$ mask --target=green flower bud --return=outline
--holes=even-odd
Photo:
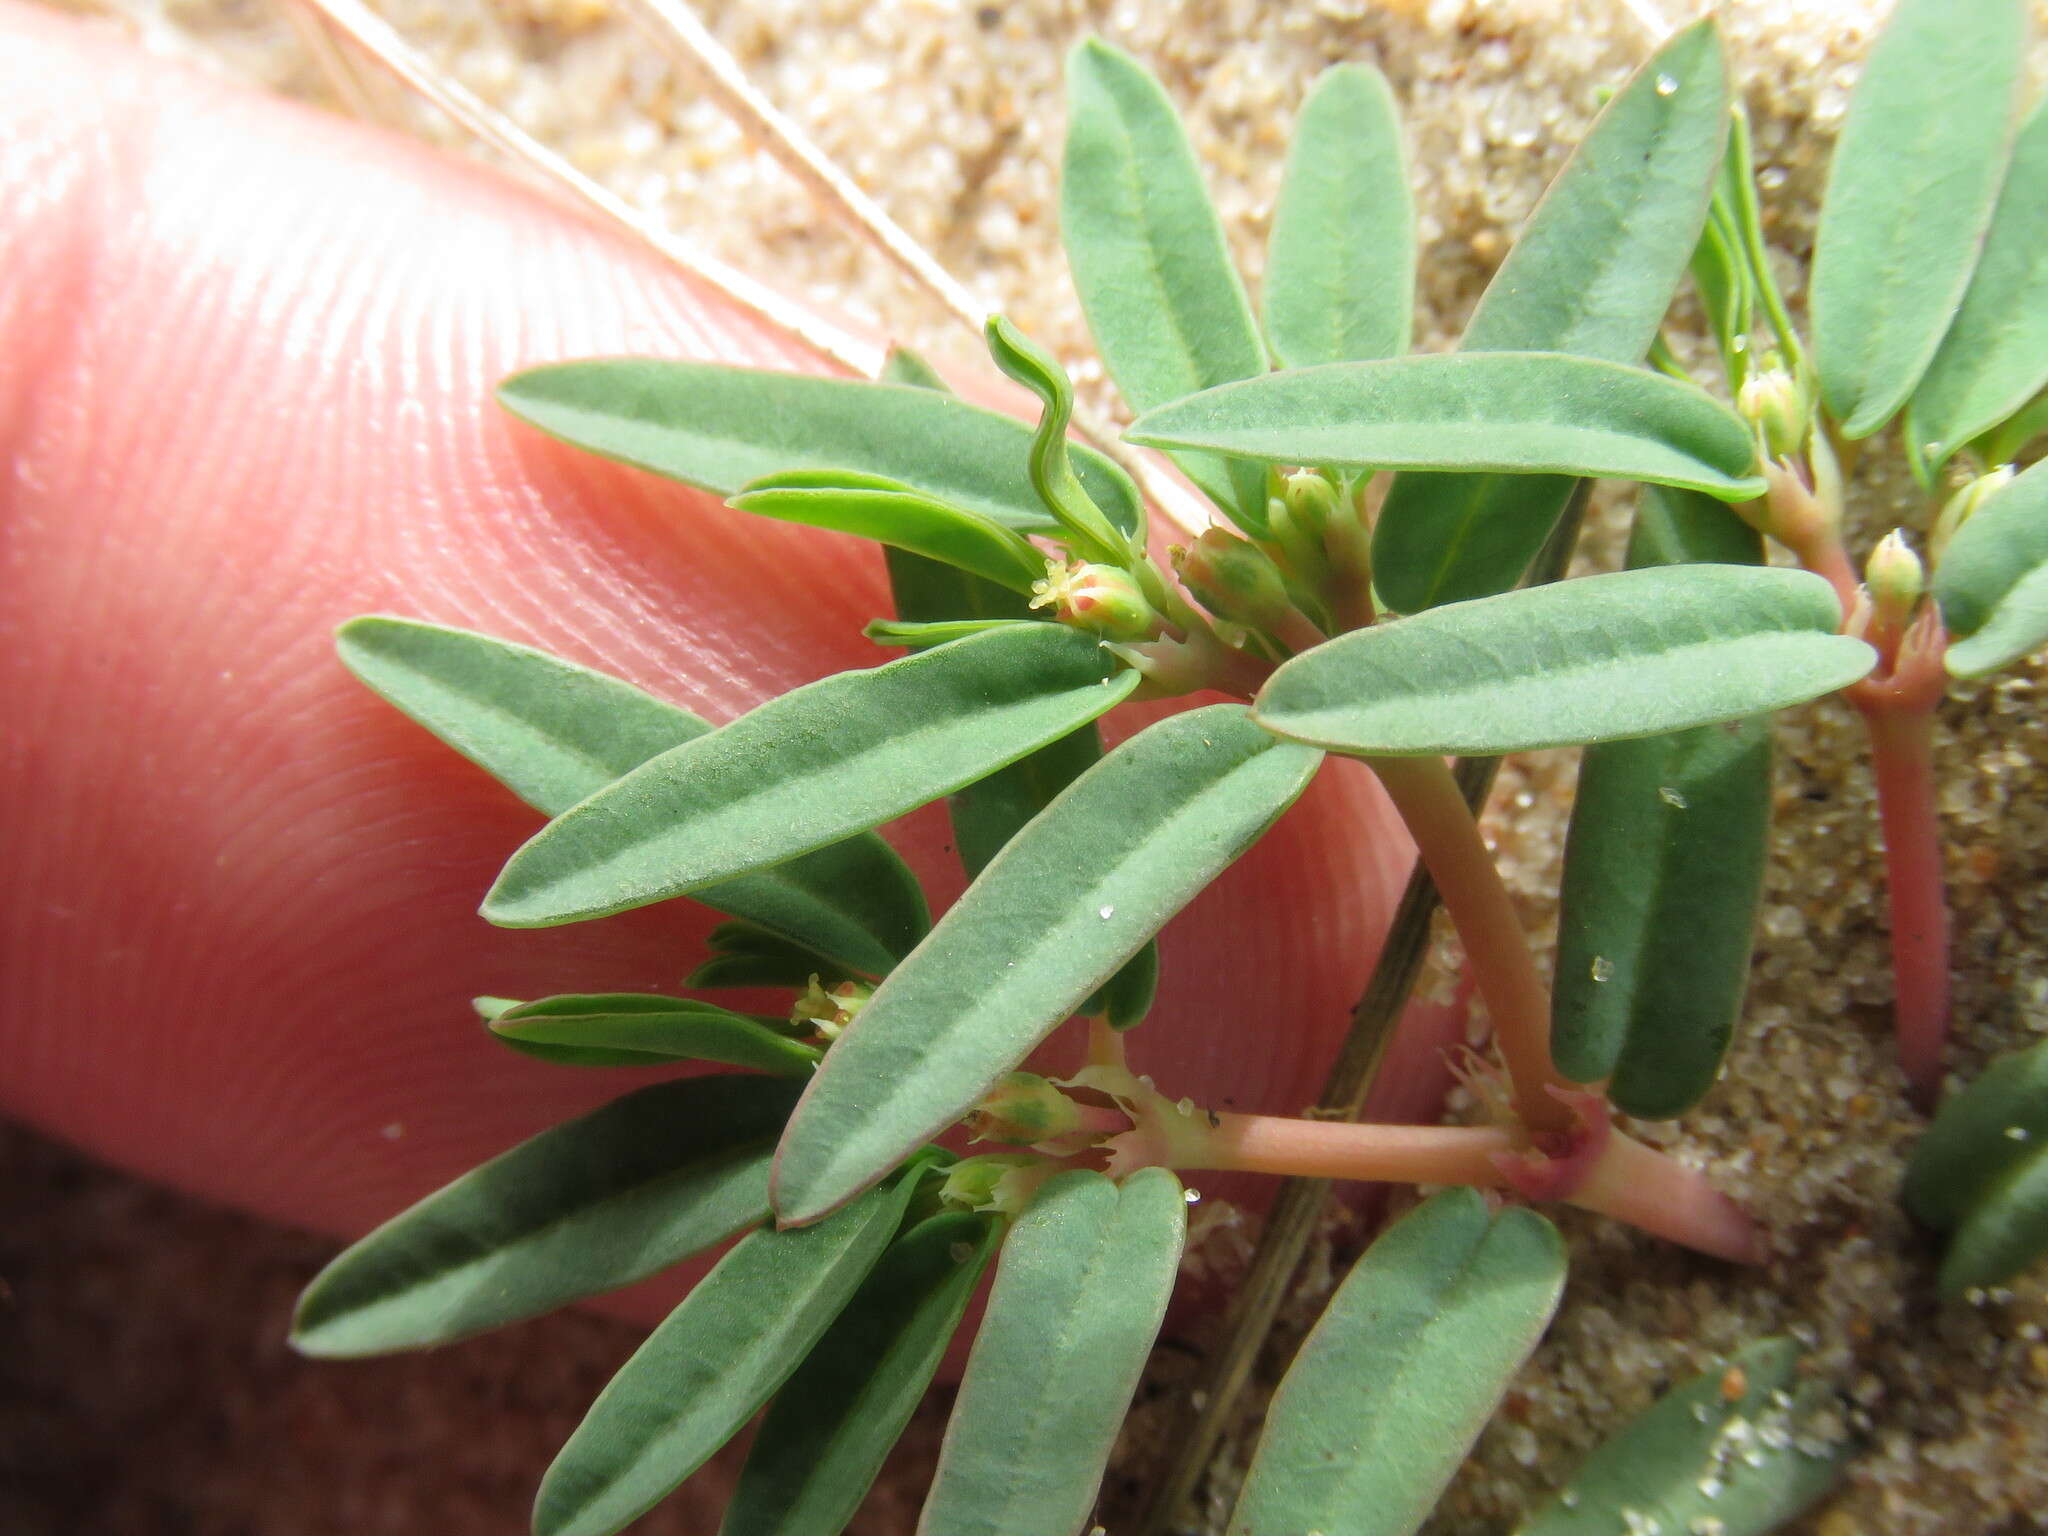
[[[2012,465],[1999,466],[1969,482],[1951,496],[1941,509],[1928,535],[1929,554],[1938,563],[1955,534],[1986,500],[2012,481],[2016,474]]]
[[[1157,633],[1162,621],[1130,572],[1115,566],[1081,562],[1070,565],[1051,560],[1045,578],[1032,584],[1031,608],[1050,607],[1060,621],[1116,641],[1138,640]]]
[[[993,1088],[967,1117],[967,1124],[976,1139],[1029,1146],[1073,1134],[1084,1127],[1079,1105],[1048,1080],[1031,1072],[1011,1072]]]
[[[1767,458],[1790,457],[1805,444],[1809,431],[1809,404],[1795,376],[1780,367],[1768,367],[1750,376],[1737,393],[1737,411],[1753,426],[1763,443]]]
[[[1019,1154],[991,1154],[962,1159],[949,1168],[938,1193],[942,1202],[974,1212],[999,1211],[1013,1215],[1019,1213],[1036,1188],[1056,1167],[1043,1158]]]
[[[1925,590],[1925,572],[1921,561],[1906,544],[1899,530],[1894,530],[1878,543],[1866,563],[1865,583],[1879,622],[1903,623],[1917,605]]]
[[[1291,521],[1308,538],[1320,541],[1339,503],[1340,490],[1327,476],[1317,471],[1305,470],[1286,476],[1283,498]]]
[[[1177,561],[1180,578],[1197,600],[1219,618],[1268,631],[1283,628],[1292,607],[1282,576],[1269,557],[1245,539],[1216,527],[1199,535],[1193,547],[1181,553]]]

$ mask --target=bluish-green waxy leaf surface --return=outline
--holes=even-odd
[[[558,815],[659,754],[711,732],[709,722],[616,679],[525,647],[467,631],[397,618],[370,616],[350,620],[337,631],[339,657],[367,686],[548,816]],[[693,893],[701,903],[762,926],[858,971],[876,975],[888,969],[930,926],[922,890],[899,857],[878,837],[863,833],[773,869]]]
[[[1564,1288],[1564,1243],[1550,1223],[1526,1208],[1511,1208],[1491,1217],[1480,1193],[1463,1187],[1440,1193],[1385,1231],[1353,1268],[1304,1344],[1275,1394],[1229,1530],[1232,1536],[1407,1536],[1421,1524],[1548,1324]]]
[[[1090,636],[1050,624],[995,630],[868,670],[838,674],[770,701],[727,725],[651,760],[553,821],[513,856],[483,904],[485,918],[507,927],[547,926],[621,911],[760,870],[889,820],[988,774],[1091,721],[1128,695],[1139,681]]]
[[[747,1016],[696,1000],[644,994],[559,995],[524,1003],[497,1015],[490,1023],[492,1033],[509,1045],[558,1064],[613,1067],[671,1065],[680,1060],[710,1061],[792,1078],[808,1078],[821,1054],[815,1048],[772,1031]]]
[[[1369,64],[1347,64],[1326,70],[1308,94],[1296,123],[1269,242],[1262,301],[1267,334],[1281,365],[1292,368],[1401,355],[1410,345],[1416,261],[1414,207],[1408,181],[1398,112],[1385,78]]]
[[[1657,734],[1766,712],[1830,693],[1867,673],[1875,655],[1865,643],[1838,635],[1839,606],[1826,582],[1804,571],[1696,564],[1595,576],[1454,604],[1344,635],[1281,666],[1255,702],[1259,723],[1292,739],[1360,755],[1486,755]]]
[[[1261,374],[1268,366],[1265,348],[1187,139],[1165,91],[1135,60],[1092,37],[1078,44],[1067,61],[1068,128],[1061,182],[1061,232],[1077,293],[1103,361],[1132,409],[1142,411],[1219,383]],[[1263,510],[1264,474],[1254,466],[1230,466],[1205,455],[1182,455],[1178,461],[1199,486],[1226,508],[1236,504]]]
[[[1965,293],[1992,215],[2013,134],[2026,30],[2026,0],[1897,0],[1858,80],[1832,163],[1818,227],[1810,289],[1815,361],[1826,407],[1851,439],[1876,431],[1906,402],[1935,353]]]
[[[1630,366],[1643,360],[1699,239],[1727,133],[1729,88],[1719,38],[1709,22],[1679,31],[1611,99],[1547,193],[1488,286],[1459,344],[1462,352],[1528,350],[1558,351]],[[1567,480],[1408,474],[1395,480],[1375,525],[1373,559],[1376,585],[1389,607],[1406,613],[1505,590],[1517,583],[1560,515],[1573,488]]]
[[[993,1290],[941,1449],[939,1465],[918,1529],[919,1536],[1075,1536],[1086,1528],[1106,1462],[1171,1295],[1185,1237],[1185,1201],[1179,1180],[1164,1168],[1147,1168],[1117,1186],[1098,1173],[1078,1169],[1057,1175],[1042,1188],[1003,1246]]]
[[[1957,677],[1976,677],[1995,671],[2048,642],[2048,462],[2043,460],[1985,499],[1944,549],[1930,585],[1951,639],[1945,658],[1946,669]]]
[[[722,1536],[837,1536],[856,1511],[923,1395],[1000,1240],[1004,1223],[982,1215],[940,1214],[921,1223],[896,1240],[817,1346],[776,1396],[759,1430],[720,1530]]]
[[[1557,1494],[1517,1529],[1516,1536],[1616,1536],[1629,1532],[1663,1532],[1675,1536],[1766,1536],[1810,1507],[1832,1487],[1855,1446],[1840,1433],[1833,1394],[1824,1383],[1800,1381],[1798,1348],[1790,1339],[1763,1339],[1673,1389],[1596,1449]]]
[[[1770,721],[1752,717],[1671,733],[1595,745],[1584,753],[1567,842],[1553,998],[1552,1052],[1560,1071],[1580,1082],[1606,1081],[1609,1099],[1631,1114],[1657,1119],[1682,1113],[1711,1087],[1728,1046],[1746,986],[1764,867],[1770,805]],[[1707,560],[1762,563],[1761,538],[1723,504],[1695,494],[1645,487],[1629,552],[1632,569]]]
[[[357,1356],[444,1343],[631,1283],[728,1237],[766,1214],[769,1156],[798,1092],[795,1083],[764,1077],[719,1075],[658,1084],[547,1131],[466,1174],[362,1238],[322,1271],[300,1299],[292,1335],[295,1348],[315,1356]]]
[[[817,1344],[887,1248],[924,1169],[917,1167],[817,1226],[798,1230],[758,1230],[736,1245],[635,1352],[600,1395],[544,1477],[534,1508],[534,1536],[609,1536],[653,1507],[745,1424]]]
[[[947,802],[957,855],[969,879],[975,878],[1006,843],[1101,755],[1100,733],[1092,723],[955,792]],[[963,573],[898,551],[888,565],[897,612],[905,618],[925,618],[947,613],[999,613],[1016,600],[1011,593]],[[1137,1024],[1149,1009],[1157,980],[1157,949],[1148,943],[1092,1001],[1120,1028]]]
[[[811,1221],[879,1178],[914,1146],[958,1119],[1218,874],[1244,852],[1305,787],[1321,755],[1263,732],[1239,706],[1217,705],[1173,716],[1132,737],[1086,772],[997,855],[919,949],[891,974],[831,1049],[790,1127],[777,1158],[776,1209],[785,1222]]]
[[[1921,1223],[1938,1231],[1954,1230],[2013,1170],[2040,1157],[2048,1145],[2048,1041],[1994,1060],[1969,1086],[1946,1101],[1911,1154],[1901,1195],[1908,1211]]]
[[[1911,399],[1906,436],[1930,471],[1937,471],[1956,449],[2019,411],[2048,381],[2048,107],[2037,107],[2019,134],[1982,253],[1961,306]]]
[[[1973,1288],[2002,1284],[2048,1253],[2048,1042],[1995,1060],[1973,1083],[1945,1103],[1910,1158],[1902,1196],[1907,1209],[1921,1223],[1949,1234],[1938,1283],[1945,1298],[1955,1301]]]
[[[1020,534],[976,512],[953,505],[894,480],[840,470],[816,469],[778,473],[749,483],[730,504],[749,513],[852,534],[928,556],[1024,594],[1045,574],[1046,558]]]
[[[1132,441],[1153,446],[1208,446],[1267,462],[1352,467],[1460,469],[1618,477],[1690,487],[1730,500],[1747,500],[1763,492],[1763,481],[1751,474],[1753,448],[1749,431],[1735,415],[1693,387],[1647,370],[1556,353],[1467,352],[1326,365],[1228,384],[1148,412],[1125,433]]]
[[[1073,407],[1072,383],[1056,358],[1003,316],[992,314],[984,324],[984,338],[992,359],[1004,374],[1038,396],[1043,409],[1031,444],[1030,469],[1033,486],[1062,529],[1061,538],[1076,556],[1121,565],[1142,548],[1142,539],[1129,539],[1110,524],[1072,471],[1068,433]]]
[[[1026,462],[1032,429],[1013,418],[924,387],[805,376],[709,364],[643,359],[612,359],[543,366],[514,375],[498,387],[498,399],[512,414],[569,443],[727,497],[763,476],[799,469],[845,469],[896,480],[1021,532],[1048,533],[1057,527],[1031,485]],[[1140,498],[1128,475],[1101,454],[1077,446],[1073,451],[1076,470],[1095,502],[1127,533],[1142,527]]]
[[[2032,1157],[2011,1167],[1968,1212],[1949,1238],[1938,1276],[1939,1291],[1946,1301],[1966,1300],[1973,1290],[2001,1285],[2014,1279],[2048,1255],[2048,1157],[2037,1150]]]
[[[1750,718],[1587,748],[1583,761],[1567,846],[1553,1002],[1552,1052],[1560,1072],[1580,1082],[1608,1081],[1607,1096],[1620,1110],[1649,1119],[1683,1114],[1712,1086],[1733,1035],[1748,977],[1770,811],[1770,720]]]

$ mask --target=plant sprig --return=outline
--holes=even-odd
[[[2048,639],[2032,474],[1988,477],[1943,513],[1934,595],[1902,546],[1882,545],[1859,588],[1841,542],[1837,445],[1905,411],[1937,433],[1922,461],[2005,441],[2044,382],[2024,360],[2046,286],[2026,257],[2036,130],[2006,173],[2018,0],[1977,0],[1945,31],[1930,0],[1903,0],[1854,106],[1824,216],[1813,347],[1796,333],[1765,260],[1747,144],[1711,23],[1680,32],[1615,96],[1501,270],[1456,354],[1410,357],[1415,231],[1389,91],[1367,67],[1334,71],[1303,109],[1259,308],[1236,276],[1169,99],[1136,62],[1093,40],[1072,56],[1063,228],[1084,310],[1145,444],[1166,449],[1230,522],[1154,561],[1135,487],[1111,461],[1067,441],[1073,389],[1059,362],[1001,316],[985,328],[993,362],[1040,399],[1035,427],[965,405],[902,353],[875,384],[636,359],[550,365],[504,384],[507,408],[568,442],[728,496],[736,508],[885,544],[898,612],[869,631],[909,655],[810,683],[716,728],[615,681],[508,643],[395,617],[351,620],[341,652],[364,681],[553,818],[506,864],[483,915],[509,928],[569,923],[688,895],[729,913],[693,983],[788,988],[787,1021],[646,993],[479,1001],[500,1041],[569,1066],[708,1062],[742,1071],[656,1085],[513,1149],[356,1244],[307,1292],[294,1338],[315,1354],[426,1346],[603,1290],[739,1238],[602,1395],[541,1486],[541,1536],[602,1536],[639,1516],[765,1406],[727,1532],[834,1532],[850,1518],[989,1265],[997,1277],[922,1527],[933,1536],[1080,1529],[1169,1292],[1186,1225],[1178,1172],[1206,1168],[1454,1186],[1387,1231],[1349,1278],[1279,1393],[1232,1531],[1413,1530],[1548,1322],[1564,1281],[1563,1243],[1544,1217],[1481,1197],[1576,1203],[1729,1260],[1760,1259],[1765,1239],[1705,1175],[1623,1133],[1611,1108],[1676,1115],[1711,1085],[1738,1011],[1761,862],[1769,712],[1844,689],[1871,717],[1895,850],[1932,827],[1918,796],[1932,675],[1992,666]],[[1221,1112],[1173,1096],[1170,1041],[1151,1075],[1132,1069],[1124,1035],[1152,1006],[1159,931],[1282,815],[1332,753],[1362,758],[1390,792],[1459,931],[1499,1058],[1467,1064],[1486,1123],[1403,1128]],[[1592,748],[1567,865],[1566,978],[1552,993],[1443,754],[1491,755],[1557,744]],[[1923,1155],[2002,1193],[1921,1214],[2005,1262],[2034,1230],[2037,1179],[1979,1134],[1992,1079]],[[1601,476],[1644,486],[1629,572],[1518,588],[1576,485]],[[945,798],[971,886],[938,921],[878,828]],[[1737,412],[1646,358],[1688,263],[1723,351]],[[1661,1476],[1701,1450],[1667,1404],[1583,1474],[1589,1488]],[[1826,1483],[1832,1447],[1749,1480],[1747,1529],[1762,1530]],[[1094,722],[1124,700],[1205,691],[1231,698],[1175,712],[1105,752]],[[1035,1047],[1076,1013],[1091,1021],[1086,1065],[1062,1080],[1028,1070]],[[1881,191],[1887,155],[1941,208],[1905,220]],[[1728,504],[1811,568],[1768,569]],[[1775,1394],[1791,1366],[1774,1345],[1742,1364]],[[1928,131],[1958,77],[1993,87]],[[1926,1022],[1907,1030],[1925,1086]]]

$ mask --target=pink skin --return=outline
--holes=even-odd
[[[78,24],[0,2],[0,425],[10,472],[0,487],[0,849],[0,1111],[153,1179],[338,1237],[357,1234],[469,1165],[644,1078],[544,1067],[492,1045],[467,1011],[471,995],[675,986],[713,917],[686,905],[543,933],[499,933],[474,915],[498,864],[538,824],[532,812],[356,685],[332,658],[331,628],[347,615],[380,610],[479,628],[614,671],[719,721],[788,686],[879,659],[857,627],[886,608],[878,561],[865,546],[728,512],[708,499],[572,452],[505,418],[489,401],[491,383],[521,364],[618,351],[814,367],[798,349],[617,239],[474,167],[147,60]],[[1132,1044],[1139,1067],[1205,1104],[1291,1114],[1310,1101],[1362,983],[1410,855],[1362,768],[1333,763],[1295,812],[1168,931],[1159,1013]],[[956,890],[941,821],[925,814],[898,841],[946,900]],[[673,1280],[625,1304],[641,1317],[675,1291]]]

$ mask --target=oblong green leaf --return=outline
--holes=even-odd
[[[932,1489],[917,1528],[921,1536],[1064,1536],[1084,1530],[1113,1444],[1171,1295],[1185,1237],[1185,1201],[1179,1180],[1165,1168],[1147,1168],[1117,1187],[1099,1173],[1064,1171],[1045,1184],[1006,1240],[987,1309],[947,1429]]]
[[[713,730],[707,721],[616,679],[525,647],[472,632],[405,619],[368,616],[349,620],[336,633],[339,658],[367,686],[548,816],[558,815],[654,757]],[[767,871],[694,893],[700,903],[753,922],[858,971],[880,975],[930,927],[922,888],[884,840],[864,833]]]
[[[1026,464],[1032,429],[1011,417],[972,406],[942,391],[908,385],[813,377],[707,364],[649,359],[609,359],[544,366],[516,374],[498,386],[497,399],[514,415],[578,447],[726,496],[766,475],[802,468],[843,468],[897,480],[1023,533],[1052,532],[1057,527],[1032,487]],[[1076,445],[1074,466],[1092,498],[1126,534],[1143,527],[1140,498],[1128,475],[1101,454]]]
[[[1768,717],[1752,718],[1594,746],[1585,751],[1567,839],[1553,999],[1552,1051],[1560,1070],[1578,1082],[1606,1081],[1609,1099],[1631,1114],[1656,1119],[1682,1113],[1710,1088],[1731,1040],[1748,976],[1771,804],[1771,735]],[[1761,537],[1719,502],[1689,493],[1645,487],[1628,556],[1632,569],[1705,560],[1762,563]]]
[[[533,1055],[564,1064],[596,1066],[649,1066],[692,1060],[715,1062],[793,1078],[808,1078],[822,1054],[813,1047],[773,1032],[747,1016],[695,1000],[645,994],[557,995],[524,1003],[498,1015],[489,1023],[494,1036]]]
[[[830,1220],[802,1230],[757,1230],[735,1246],[631,1356],[593,1404],[542,1480],[532,1517],[535,1536],[609,1536],[654,1506],[732,1436],[770,1398],[817,1343],[887,1247],[924,1170],[913,1166],[888,1189],[873,1191]]]
[[[1100,733],[1092,723],[955,792],[947,802],[957,855],[970,880],[976,876],[1008,841],[1074,779],[1101,757]],[[945,613],[999,613],[1015,599],[1009,592],[965,573],[898,551],[888,564],[892,590],[899,615],[906,619],[932,618]],[[1105,988],[1098,1002],[1119,1028],[1140,1023],[1156,989],[1157,949],[1149,943]],[[980,619],[971,622],[987,624],[1002,620]]]
[[[1684,486],[1735,501],[1761,495],[1764,482],[1750,473],[1754,453],[1748,430],[1734,414],[1696,389],[1647,370],[1556,353],[1473,353],[1421,355],[1284,372],[1218,387],[1148,412],[1125,433],[1131,441],[1154,446],[1208,446],[1267,462],[1365,468],[1449,468],[1618,477]]]
[[[1383,75],[1369,64],[1347,64],[1326,70],[1309,92],[1297,120],[1270,235],[1262,299],[1267,334],[1281,365],[1292,368],[1401,355],[1410,344],[1416,259],[1414,205],[1408,182],[1398,110]]]
[[[1276,1391],[1229,1530],[1232,1536],[1407,1536],[1421,1523],[1548,1324],[1561,1294],[1565,1275],[1565,1246],[1552,1225],[1532,1211],[1512,1207],[1491,1218],[1482,1195],[1460,1187],[1435,1196],[1384,1232],[1346,1277]]]
[[[314,1356],[354,1356],[441,1344],[636,1281],[728,1237],[765,1215],[769,1154],[798,1093],[793,1082],[762,1077],[718,1075],[657,1084],[541,1134],[468,1173],[373,1231],[341,1254],[307,1287],[294,1317],[292,1343]]]
[[[1289,738],[1362,755],[1486,755],[1650,735],[1784,708],[1845,686],[1868,672],[1875,654],[1863,642],[1838,635],[1839,607],[1831,588],[1809,572],[1697,564],[1594,576],[1451,605],[1344,635],[1281,666],[1254,703],[1260,723]]]
[[[1967,1212],[1951,1236],[1939,1271],[1938,1285],[1944,1300],[1963,1300],[1972,1289],[1999,1285],[2018,1276],[2048,1254],[2048,1158],[2038,1146],[2029,1157],[2008,1169]]]
[[[890,975],[831,1049],[777,1155],[776,1208],[786,1223],[815,1219],[879,1177],[912,1147],[960,1117],[1203,887],[1241,854],[1304,788],[1321,757],[1261,731],[1239,706],[1217,705],[1170,717],[1133,737],[1090,769],[1005,847],[935,928],[932,937]]]
[[[1957,1228],[2000,1181],[2048,1147],[2048,1041],[1994,1060],[1967,1088],[1946,1100],[1909,1158],[1902,1194],[1903,1203],[1916,1220],[1940,1232]]]
[[[1022,535],[982,515],[886,478],[839,470],[815,469],[785,472],[752,481],[729,501],[736,509],[763,516],[856,535],[948,563],[1023,594],[1045,575],[1046,559]]]
[[[1908,413],[1907,437],[1930,470],[1937,471],[1956,449],[2018,412],[2048,381],[2048,106],[2037,107],[2019,133],[1981,256],[1955,318],[1914,391]]]
[[[1956,677],[1976,677],[1997,670],[2048,642],[2048,461],[2044,459],[1986,498],[1949,542],[1933,575],[1932,589],[1951,640],[1945,656],[1946,669]]]
[[[778,1393],[756,1436],[720,1529],[722,1536],[837,1536],[855,1512],[926,1390],[1002,1235],[1002,1223],[985,1216],[941,1213],[898,1237],[816,1347]]]
[[[1187,139],[1170,100],[1139,63],[1094,37],[1073,49],[1067,64],[1068,124],[1061,183],[1061,233],[1082,309],[1108,372],[1134,410],[1141,411],[1226,381],[1251,377],[1267,369],[1265,348]],[[1192,480],[1222,506],[1251,504],[1263,512],[1264,476],[1255,466],[1233,467],[1198,454],[1178,457]]]
[[[708,937],[709,957],[685,978],[684,985],[693,989],[780,987],[803,989],[814,975],[828,988],[854,978],[850,970],[774,933],[743,922],[717,924]]]
[[[504,927],[544,926],[606,915],[751,873],[894,818],[960,787],[1091,721],[1128,695],[1139,681],[1090,636],[1050,623],[987,632],[869,670],[838,674],[771,700],[722,728],[663,754],[558,817],[513,855],[484,902],[483,915]]]
[[[1549,350],[1631,365],[1643,360],[1699,239],[1727,136],[1729,87],[1718,35],[1710,22],[1677,32],[1612,98],[1548,191],[1487,288],[1459,344],[1461,351]],[[1374,582],[1388,606],[1405,613],[1505,590],[1519,580],[1561,513],[1573,488],[1568,480],[1408,474],[1396,478],[1374,527]]]
[[[1713,1084],[1732,1038],[1747,982],[1771,806],[1771,731],[1768,717],[1753,717],[1586,749],[1567,842],[1553,999],[1553,1055],[1560,1071],[1577,1082],[1607,1081],[1607,1096],[1619,1109],[1644,1118],[1671,1118],[1691,1107]]]
[[[1962,299],[1993,211],[2014,127],[2026,30],[2025,0],[1898,0],[1858,79],[1832,163],[1817,231],[1810,291],[1815,360],[1825,404],[1849,438],[1861,438],[1881,427],[1913,392]]]
[[[1826,1434],[1817,1420],[1836,1405],[1825,1383],[1799,1380],[1799,1349],[1789,1338],[1761,1340],[1669,1391],[1591,1453],[1556,1496],[1516,1529],[1516,1536],[1612,1536],[1621,1532],[1713,1533],[1717,1536],[1765,1536],[1810,1507],[1835,1483],[1854,1445],[1846,1436]]]

